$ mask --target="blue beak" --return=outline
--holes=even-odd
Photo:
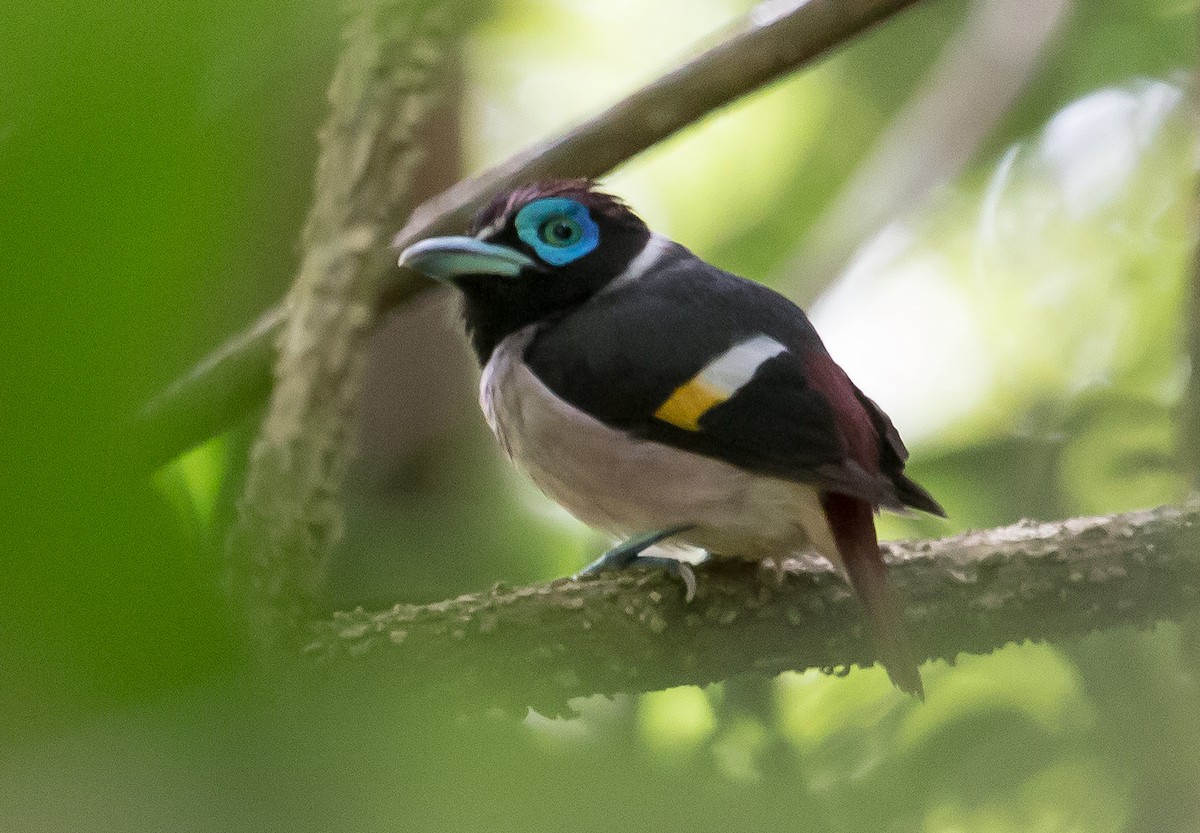
[[[473,237],[461,236],[427,238],[410,246],[400,254],[399,265],[416,270],[436,280],[449,283],[460,277],[468,275],[491,275],[507,277],[514,277],[526,268],[536,267],[536,263],[523,253],[506,246],[486,243]]]

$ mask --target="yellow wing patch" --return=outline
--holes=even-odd
[[[784,345],[769,336],[757,335],[735,345],[713,359],[694,377],[676,389],[654,414],[656,418],[689,431],[700,432],[699,419],[712,408],[728,400],[752,379],[757,370],[764,362],[786,351]]]
[[[700,431],[699,420],[707,411],[726,400],[728,396],[724,391],[706,382],[700,376],[696,376],[675,390],[671,395],[656,411],[654,417],[689,431]]]

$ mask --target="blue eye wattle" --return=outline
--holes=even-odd
[[[585,206],[574,200],[563,197],[549,197],[534,201],[523,207],[517,214],[515,225],[519,238],[533,249],[544,262],[557,266],[565,265],[586,255],[595,249],[599,242],[599,229]]]

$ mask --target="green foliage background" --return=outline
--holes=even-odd
[[[1200,643],[1194,623],[1096,635],[1064,645],[1022,645],[925,669],[929,701],[919,706],[893,691],[875,668],[832,679],[813,673],[579,704],[578,719],[490,716],[462,722],[408,711],[402,693],[363,681],[318,683],[256,673],[221,586],[220,546],[249,425],[147,479],[122,452],[127,417],[148,394],[279,296],[294,266],[341,11],[315,2],[114,3],[12,8],[0,23],[0,213],[2,554],[0,569],[0,830],[759,829],[986,831],[1176,831],[1200,826]],[[1188,366],[1181,350],[1197,155],[1188,79],[1195,65],[1193,3],[1080,1],[1017,105],[954,185],[898,225],[902,240],[826,295],[814,314],[838,358],[919,356],[904,345],[927,344],[941,364],[899,363],[881,390],[916,392],[894,414],[913,441],[914,471],[951,509],[951,523],[890,518],[889,535],[934,535],[1034,516],[1116,511],[1182,498],[1186,487],[1173,451]],[[725,267],[788,289],[787,264],[809,228],[907,100],[965,13],[964,3],[934,0],[806,73],[778,84],[634,161],[609,181],[656,225]],[[352,491],[351,530],[335,570],[336,604],[385,604],[570,573],[603,544],[521,486],[492,452],[463,377],[464,405],[410,456],[406,489]],[[658,72],[749,5],[733,0],[658,3],[501,0],[464,47],[464,152],[471,171],[583,116]]]

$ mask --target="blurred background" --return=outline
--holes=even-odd
[[[395,689],[284,679],[258,673],[222,586],[222,551],[255,418],[148,477],[120,451],[128,417],[144,399],[279,298],[293,275],[344,9],[311,0],[112,1],[8,8],[0,20],[0,479],[0,830],[612,830],[1179,831],[1200,831],[1200,630],[1194,622],[1101,633],[1059,645],[1025,644],[925,667],[927,704],[897,694],[877,668],[833,678],[814,672],[578,703],[578,717],[413,715]],[[935,536],[1017,520],[1121,511],[1181,500],[1189,491],[1181,415],[1189,396],[1188,330],[1196,209],[1195,2],[1179,0],[928,0],[815,67],[751,96],[634,160],[605,180],[653,225],[720,266],[770,284],[806,305],[835,358],[892,416],[913,450],[912,471],[949,509],[949,521],[886,517],[885,537]],[[572,573],[607,544],[550,504],[500,460],[475,404],[476,376],[450,298],[431,292],[389,317],[376,339],[363,407],[360,452],[346,497],[348,522],[330,574],[329,609],[437,600],[504,581],[516,585]],[[497,0],[461,7],[472,18],[443,107],[429,126],[429,159],[420,184],[430,193],[592,113],[672,66],[752,7],[748,0]]]

